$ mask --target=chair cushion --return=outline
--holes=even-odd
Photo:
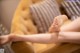
[[[69,17],[73,20],[76,18],[80,16],[80,0],[65,0],[62,2],[62,6],[66,12]]]
[[[59,10],[59,8],[57,2],[54,0],[44,0],[40,2],[32,5],[30,7],[31,12],[33,17],[32,16],[33,20],[37,26],[39,32],[42,33],[49,31],[48,30],[48,29],[52,23],[54,18],[55,17],[61,14]]]

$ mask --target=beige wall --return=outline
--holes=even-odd
[[[1,10],[0,15],[0,19],[5,26],[10,30],[11,21],[13,17],[14,12],[20,0],[1,0],[0,3],[1,4],[0,7],[0,12]]]
[[[0,8],[0,18],[1,16],[1,7]],[[0,6],[1,6],[1,2],[0,1]],[[1,22],[1,17],[0,20]]]

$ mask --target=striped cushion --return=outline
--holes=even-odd
[[[34,3],[31,7],[30,5],[31,12],[33,16],[33,20],[36,24],[39,30],[39,32],[43,33],[47,31],[48,31],[48,29],[52,23],[53,22],[53,18],[61,14],[59,10],[58,5],[55,0],[43,0],[42,2],[35,4]]]
[[[62,5],[66,11],[69,17],[70,15],[71,19],[74,19],[80,16],[80,0],[64,0],[62,3]]]

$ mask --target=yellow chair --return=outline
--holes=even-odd
[[[37,28],[34,24],[31,18],[31,15],[29,10],[29,6],[33,4],[41,1],[42,0],[21,0],[16,10],[12,21],[11,32],[11,33],[20,34],[34,34],[38,33],[37,30]],[[56,45],[54,44],[39,44],[35,43],[31,44],[33,43],[19,42],[13,42],[11,46],[14,52],[17,53],[34,53],[32,52],[41,53],[39,52],[43,53],[42,52],[49,49],[50,48],[54,47]],[[49,45],[49,46],[48,47],[48,45]]]
[[[14,16],[12,22],[11,29],[11,33],[20,34],[37,34],[38,33],[36,25],[34,23],[31,18],[32,17],[30,13],[29,6],[33,4],[42,1],[40,0],[21,0],[14,14]],[[66,53],[62,51],[65,50],[63,51],[67,51],[70,52],[71,50],[70,51],[67,49],[76,48],[74,49],[79,48],[79,45],[75,45],[71,44],[63,45],[62,47],[62,44],[59,48],[57,44],[40,44],[36,43],[24,42],[13,42],[11,45],[11,47],[15,53],[57,53],[61,52]],[[60,5],[60,2],[63,0],[57,0],[57,1]],[[64,49],[65,47],[69,47],[68,48]],[[71,45],[73,47],[70,48]]]

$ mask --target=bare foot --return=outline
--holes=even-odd
[[[60,30],[60,28],[64,23],[65,22],[69,19],[68,18],[66,15],[60,15],[56,17],[55,17],[51,26],[49,29],[50,34],[51,33],[55,32],[59,32]]]
[[[7,44],[5,43],[9,42],[9,36],[7,35],[3,36],[0,36],[0,44]]]

